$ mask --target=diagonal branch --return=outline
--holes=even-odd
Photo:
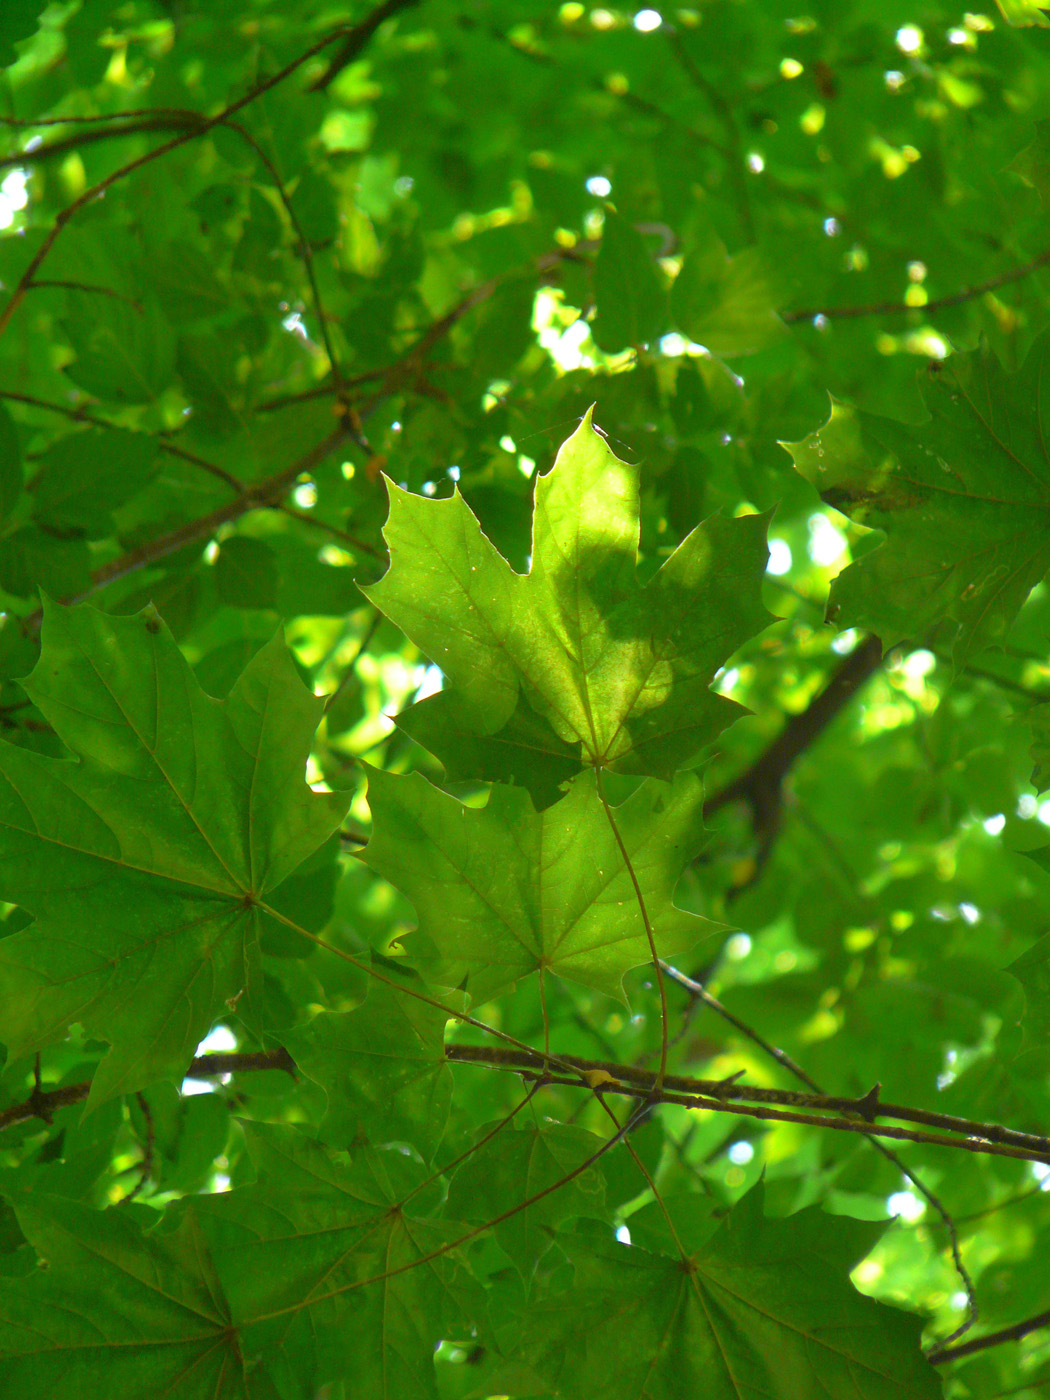
[[[864,305],[823,308],[810,308],[780,312],[781,318],[787,325],[820,318],[824,320],[864,318],[870,316],[900,314],[917,310],[927,314],[950,307],[966,303],[1000,287],[1023,279],[1050,262],[1050,249],[1046,249],[1029,262],[972,287],[928,301],[922,307],[915,307],[899,302],[887,302]]]
[[[950,1362],[1009,1341],[1019,1340],[1034,1331],[1050,1326],[1050,1311],[1046,1311],[990,1334],[975,1338],[955,1346],[941,1346],[927,1353],[927,1359],[934,1364]]]
[[[276,73],[265,79],[212,117],[203,117],[194,125],[153,150],[129,162],[87,189],[61,211],[19,280],[0,316],[0,335],[4,332],[33,282],[37,271],[72,218],[82,209],[96,200],[117,182],[141,168],[226,122],[236,113],[283,82],[303,65],[347,32],[343,26],[312,45]],[[374,27],[369,26],[376,13],[384,11],[394,0],[387,0],[375,12],[349,33],[365,30],[365,38],[369,37]]]
[[[882,647],[878,637],[870,636],[850,653],[833,674],[825,687],[801,714],[790,717],[781,732],[753,764],[741,775],[708,799],[705,805],[705,815],[710,815],[735,800],[745,800],[750,807],[755,828],[761,842],[758,866],[763,864],[778,833],[782,814],[784,781],[795,762],[810,748],[853,697],[859,687],[875,673],[882,661]]]

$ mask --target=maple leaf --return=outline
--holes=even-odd
[[[398,1153],[361,1149],[353,1158],[328,1150],[291,1125],[245,1124],[243,1129],[259,1178],[253,1185],[225,1194],[185,1202],[208,1244],[233,1318],[238,1322],[243,1357],[273,1379],[277,1393],[307,1400],[336,1376],[353,1376],[353,1394],[365,1400],[438,1400],[433,1361],[435,1345],[449,1325],[458,1328],[486,1311],[478,1285],[454,1241],[471,1232],[461,1223],[420,1219],[435,1203],[420,1193],[428,1183],[421,1166]]]
[[[4,1400],[36,1400],[43,1392],[60,1400],[79,1400],[82,1396],[111,1393],[125,1400],[150,1400],[162,1394],[173,1400],[195,1400],[206,1394],[216,1400],[242,1400],[249,1394],[267,1394],[247,1387],[236,1331],[196,1220],[185,1216],[176,1231],[146,1235],[129,1212],[101,1212],[64,1197],[36,1193],[15,1198],[14,1206],[21,1227],[48,1266],[26,1278],[0,1278],[0,1353],[3,1357]]]
[[[713,1400],[930,1400],[942,1395],[938,1375],[917,1349],[923,1320],[862,1296],[850,1284],[847,1272],[870,1250],[886,1225],[826,1216],[813,1207],[786,1219],[765,1219],[760,1185],[747,1194],[715,1233],[697,1226],[696,1211],[684,1212],[674,1225],[685,1248],[691,1251],[688,1260],[559,1233],[556,1240],[577,1268],[570,1306],[557,1296],[529,1312],[507,1389],[509,1394],[547,1393],[531,1384],[539,1376],[566,1400],[587,1400],[596,1395],[622,1400],[643,1395],[659,1400],[694,1394]]]
[[[260,904],[331,834],[347,805],[343,796],[313,793],[304,782],[306,756],[323,704],[304,689],[279,636],[257,652],[224,702],[204,694],[163,623],[151,607],[131,617],[111,617],[86,606],[70,609],[46,605],[42,655],[24,688],[78,760],[56,759],[0,743],[0,877],[5,897],[37,915],[34,923],[0,943],[0,1034],[13,1060],[61,1037],[73,1021],[112,1045],[93,1082],[89,1105],[182,1072],[218,1011],[245,992],[238,1013],[250,1016],[260,977]]]
[[[885,531],[887,541],[847,567],[833,583],[829,604],[841,625],[872,629],[888,648],[903,639],[921,639],[945,616],[957,623],[956,656],[961,659],[1002,640],[1028,594],[1050,567],[1050,432],[1045,410],[1050,372],[1050,333],[1043,333],[1032,346],[1022,369],[1009,376],[987,350],[931,365],[922,388],[931,419],[914,427],[835,403],[826,424],[801,442],[785,445],[800,472],[816,486],[825,502],[862,524]]]
[[[527,1281],[534,1272],[538,1261],[552,1242],[552,1229],[568,1218],[581,1215],[602,1218],[605,1212],[604,1180],[597,1164],[572,1175],[602,1148],[602,1139],[577,1125],[556,1123],[546,1119],[491,1135],[491,1125],[479,1130],[477,1149],[457,1171],[449,1186],[448,1209],[458,1219],[486,1221],[502,1215],[513,1201],[540,1198],[495,1226],[495,1237]],[[543,1191],[570,1176],[567,1184],[545,1196]]]
[[[638,542],[638,470],[614,455],[588,414],[560,450],[551,472],[536,481],[530,573],[518,576],[489,542],[459,492],[442,501],[413,496],[388,482],[390,513],[384,532],[390,552],[390,568],[380,581],[362,591],[442,669],[454,688],[460,728],[495,737],[512,721],[521,757],[514,776],[527,783],[531,755],[566,757],[566,746],[577,745],[582,765],[668,778],[678,769],[695,766],[717,734],[742,712],[740,706],[708,689],[719,667],[740,644],[769,621],[759,595],[766,562],[765,517],[712,518],[692,531],[643,587],[636,577]],[[411,732],[429,745],[429,727],[417,720]],[[514,719],[522,701],[533,717]],[[506,754],[492,761],[506,770]]]
[[[579,774],[559,803],[537,814],[526,791],[510,786],[494,786],[484,808],[470,808],[416,774],[401,776],[369,769],[369,798],[375,830],[362,859],[411,898],[419,916],[419,930],[399,940],[428,981],[466,988],[476,1004],[494,998],[527,974],[544,969],[624,1001],[622,978],[627,971],[652,959],[635,889],[590,774]],[[661,957],[685,953],[704,937],[726,932],[725,926],[674,907],[671,896],[683,868],[695,855],[702,837],[702,785],[694,774],[682,773],[671,786],[647,782],[615,810],[615,820],[640,885]]]
[[[444,1051],[444,1028],[451,1014],[411,994],[411,983],[407,989],[371,981],[366,1001],[350,1012],[320,1012],[311,1022],[281,1037],[300,1070],[325,1088],[329,1106],[321,1129],[325,1139],[346,1146],[360,1134],[372,1142],[410,1141],[428,1161],[442,1138],[452,1102],[452,1075]],[[403,976],[402,970],[388,961],[384,967],[384,977]]]

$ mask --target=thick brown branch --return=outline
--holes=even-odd
[[[197,1057],[189,1064],[185,1078],[205,1078],[241,1072],[269,1070],[281,1070],[294,1075],[297,1070],[290,1055],[283,1047],[269,1052],[222,1052]],[[86,1100],[90,1090],[90,1080],[49,1090],[36,1087],[29,1098],[0,1112],[0,1131],[33,1118],[40,1118],[49,1123],[57,1110]]]
[[[825,687],[801,714],[790,717],[781,732],[751,766],[739,777],[708,799],[705,805],[706,816],[737,800],[746,800],[751,809],[755,829],[761,839],[759,866],[767,855],[779,829],[785,778],[798,758],[811,747],[852,698],[859,687],[871,677],[881,664],[882,648],[878,637],[870,636],[856,647],[835,671]]]
[[[558,1061],[580,1071],[581,1081],[565,1077],[554,1082],[582,1082],[590,1088],[589,1076],[604,1075],[602,1087],[613,1093],[618,1082],[621,1091],[636,1096],[649,1096],[654,1101],[682,1102],[696,1100],[689,1105],[746,1113],[745,1105],[777,1105],[776,1117],[784,1117],[783,1109],[810,1111],[788,1114],[786,1120],[811,1123],[961,1148],[965,1150],[1050,1161],[1050,1137],[1026,1133],[997,1124],[984,1123],[900,1105],[880,1102],[877,1086],[860,1098],[802,1093],[739,1083],[665,1074],[660,1092],[657,1074],[642,1068],[561,1055]],[[540,1052],[455,1045],[446,1047],[446,1056],[453,1061],[543,1073],[551,1064]],[[960,1133],[959,1139],[874,1126],[882,1117]],[[851,1121],[811,1116],[816,1114],[841,1113],[852,1115]],[[752,1116],[770,1117],[764,1108]]]

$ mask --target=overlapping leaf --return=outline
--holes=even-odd
[[[432,1355],[447,1326],[466,1331],[485,1311],[477,1286],[454,1242],[469,1233],[469,1227],[424,1219],[434,1202],[416,1194],[413,1208],[400,1206],[425,1180],[422,1169],[397,1152],[361,1151],[352,1163],[345,1155],[329,1153],[295,1127],[246,1124],[247,1139],[261,1179],[254,1185],[224,1196],[200,1197],[190,1207],[210,1248],[233,1317],[238,1321],[244,1360],[261,1365],[285,1400],[312,1400],[321,1384],[346,1376],[359,1400],[437,1400]]]
[[[542,753],[577,744],[583,764],[664,777],[694,764],[740,708],[708,689],[718,668],[739,645],[768,621],[758,595],[766,560],[763,518],[711,519],[691,532],[643,588],[636,578],[638,539],[638,469],[616,458],[587,415],[536,486],[531,569],[525,577],[514,573],[481,532],[478,522],[458,493],[445,501],[415,497],[390,484],[391,509],[385,532],[391,556],[390,570],[365,593],[442,669],[454,687],[461,725],[480,736],[497,736],[514,718],[521,696],[550,732],[552,743],[544,746],[531,723],[514,734],[521,756],[514,777],[528,782],[531,745]],[[412,733],[427,744],[426,725],[417,724]],[[492,763],[505,771],[508,761],[502,752]]]
[[[616,352],[631,346],[640,346],[653,340],[667,327],[667,298],[663,277],[640,232],[611,208],[606,208],[601,246],[594,268],[594,293],[597,314],[593,329],[594,340],[606,352]]]
[[[709,1400],[932,1400],[942,1394],[939,1379],[918,1348],[921,1319],[883,1306],[854,1291],[847,1270],[869,1251],[884,1227],[840,1218],[832,1220],[813,1208],[781,1221],[763,1218],[760,1188],[741,1200],[726,1223],[683,1261],[612,1243],[600,1244],[561,1234],[557,1240],[577,1268],[571,1308],[557,1298],[529,1313],[515,1369],[502,1379],[510,1395],[549,1393],[535,1384],[538,1378],[565,1400],[589,1400],[598,1395],[614,1400],[672,1400],[698,1394]],[[688,1218],[678,1226],[685,1248],[690,1248]]]
[[[930,421],[914,427],[835,404],[827,424],[799,443],[786,444],[799,471],[816,486],[825,501],[865,525],[886,531],[886,543],[852,564],[835,580],[830,597],[842,624],[870,628],[889,646],[904,638],[921,640],[935,623],[950,617],[958,626],[956,653],[963,657],[1002,640],[1028,594],[1050,567],[1050,333],[1044,333],[1033,345],[1021,370],[1010,377],[988,350],[932,364],[923,390]]]
[[[0,884],[3,896],[36,914],[35,923],[4,941],[0,950],[0,1035],[15,1058],[57,1039],[73,1020],[112,1045],[93,1082],[93,1102],[181,1072],[220,1008],[244,994],[238,1010],[249,1015],[259,984],[259,903],[329,836],[346,805],[341,797],[313,794],[304,782],[305,759],[322,704],[305,690],[279,637],[258,652],[223,703],[206,696],[152,608],[131,617],[109,617],[87,606],[71,609],[47,605],[42,656],[24,687],[78,760],[54,760],[5,743],[0,746]]]
[[[448,1017],[441,1009],[397,987],[373,981],[364,1004],[347,1013],[322,1012],[306,1025],[283,1037],[300,1070],[325,1088],[329,1107],[322,1127],[326,1140],[347,1147],[359,1136],[377,1144],[393,1141],[410,1141],[429,1161],[444,1132],[452,1100],[452,1075],[444,1054],[444,1030]]]
[[[495,786],[484,809],[469,808],[416,774],[396,776],[373,769],[368,781],[375,832],[363,856],[371,867],[406,893],[416,906],[420,929],[401,940],[428,981],[465,988],[477,1004],[503,993],[519,979],[542,969],[623,1000],[622,978],[629,969],[651,961],[651,952],[634,887],[590,774],[579,774],[560,803],[538,814],[524,790],[510,786]],[[615,819],[645,900],[660,955],[670,957],[686,952],[702,938],[725,931],[723,926],[674,907],[671,897],[684,865],[695,856],[702,834],[702,786],[693,774],[680,774],[672,786],[648,782],[615,810]]]
[[[63,1197],[36,1195],[15,1201],[20,1225],[47,1266],[26,1279],[0,1279],[0,1350],[5,1400],[37,1400],[43,1393],[57,1400],[82,1400],[82,1396],[111,1394],[125,1400],[151,1400],[162,1394],[174,1400],[240,1400],[272,1394],[265,1385],[249,1389],[237,1336],[217,1277],[195,1220],[185,1216],[179,1229],[164,1235],[144,1234],[130,1212],[100,1212]]]
[[[528,1280],[541,1256],[551,1244],[552,1228],[575,1216],[603,1216],[605,1209],[604,1181],[597,1165],[578,1171],[602,1147],[602,1139],[578,1126],[546,1120],[491,1135],[491,1125],[479,1131],[479,1148],[456,1173],[449,1187],[448,1208],[454,1218],[483,1221],[501,1217],[513,1204],[539,1197],[534,1203],[495,1226],[495,1237]],[[543,1191],[579,1171],[567,1184],[545,1196]]]
[[[776,314],[771,290],[761,255],[756,248],[745,248],[731,258],[719,239],[712,233],[687,255],[672,288],[671,304],[676,323],[694,341],[703,345],[716,355],[730,357],[750,354],[765,348],[785,335],[785,327]]]

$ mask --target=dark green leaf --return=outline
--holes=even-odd
[[[23,474],[21,451],[16,430],[5,407],[0,403],[0,522],[8,516],[17,502],[22,490]]]
[[[800,472],[817,487],[825,501],[866,526],[886,531],[887,542],[850,566],[836,581],[830,597],[842,624],[869,627],[889,646],[904,638],[921,639],[941,618],[951,618],[958,626],[957,654],[962,658],[1003,639],[1028,594],[1050,565],[1050,472],[1047,467],[1048,425],[1044,422],[1045,380],[1050,364],[1050,334],[1035,342],[1021,370],[1008,377],[993,354],[986,351],[932,365],[923,391],[931,418],[915,428],[835,404],[827,424],[802,442],[787,445]]]
[[[606,208],[602,241],[594,272],[594,286],[597,315],[593,328],[595,342],[606,352],[616,352],[631,346],[640,346],[654,340],[666,327],[666,293],[662,276],[641,234],[612,209]]]
[[[429,1161],[440,1142],[448,1118],[452,1093],[452,1075],[444,1054],[444,1029],[448,1017],[443,1011],[411,994],[425,989],[406,981],[404,989],[374,982],[363,1005],[347,1013],[322,1012],[302,1028],[285,1036],[285,1043],[302,1070],[326,1089],[329,1107],[322,1127],[326,1140],[343,1147],[363,1139],[379,1145],[392,1141],[409,1141]]]
[[[49,605],[45,622],[44,651],[25,688],[79,760],[50,760],[4,743],[0,751],[5,894],[36,914],[34,925],[4,941],[0,950],[0,1034],[15,1057],[51,1043],[76,1019],[113,1046],[91,1086],[93,1103],[182,1071],[220,1006],[246,992],[249,1006],[259,992],[258,905],[330,834],[346,805],[338,796],[312,794],[302,780],[304,758],[321,706],[299,682],[279,638],[257,653],[224,703],[205,697],[155,612],[113,619],[88,607],[68,610]]]
[[[872,1246],[882,1228],[841,1220],[827,1224],[815,1210],[784,1220],[763,1219],[760,1189],[742,1201],[719,1232],[686,1259],[655,1256],[633,1246],[590,1244],[563,1234],[557,1239],[576,1267],[570,1307],[558,1299],[534,1309],[527,1321],[519,1357],[568,1400],[649,1395],[656,1400],[699,1393],[714,1400],[890,1400],[917,1400],[942,1394],[939,1379],[918,1348],[921,1320],[867,1299],[852,1289],[846,1270]],[[854,1258],[842,1258],[847,1238]],[[509,1393],[531,1393],[524,1386]]]
[[[691,340],[704,346],[715,355],[729,357],[752,354],[774,343],[784,335],[784,328],[775,311],[775,306],[760,254],[756,249],[745,249],[731,258],[719,239],[712,237],[687,255],[672,288],[671,304],[676,324]]]

